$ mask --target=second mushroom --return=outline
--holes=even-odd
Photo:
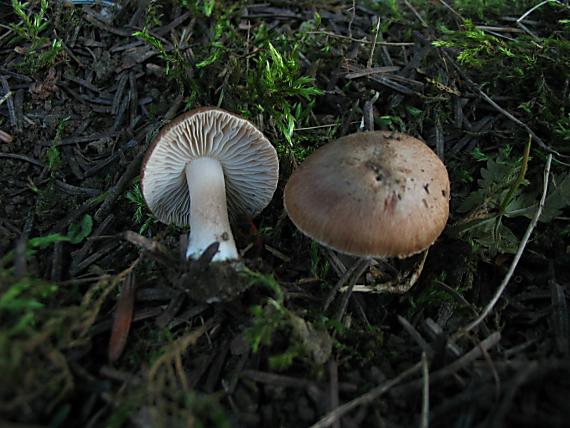
[[[416,138],[396,132],[377,131],[354,134],[343,137],[320,148],[305,160],[291,175],[284,192],[284,203],[287,214],[298,229],[321,244],[341,253],[367,258],[399,257],[404,258],[423,251],[433,243],[443,230],[447,221],[449,209],[450,185],[447,171],[443,163],[428,146]]]

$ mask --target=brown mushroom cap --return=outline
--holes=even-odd
[[[232,214],[245,214],[253,216],[259,213],[271,200],[277,184],[278,174],[278,159],[275,149],[263,134],[249,121],[218,108],[202,108],[180,115],[162,128],[149,147],[141,168],[141,185],[144,198],[149,208],[161,222],[183,226],[188,225],[190,220],[190,201],[184,168],[187,164],[200,157],[207,157],[215,159],[221,163],[224,174],[228,211]]]
[[[320,148],[307,158],[291,176],[285,188],[284,197],[285,208],[292,221],[302,232],[318,242],[343,253],[359,256],[386,257],[406,257],[419,252],[430,246],[445,228],[449,210],[450,185],[447,171],[443,163],[428,146],[416,138],[396,132],[377,131],[348,135]]]

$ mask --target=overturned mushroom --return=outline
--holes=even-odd
[[[212,242],[220,242],[219,250],[212,260],[219,261],[238,259],[238,254],[229,223],[228,211],[234,214],[256,215],[269,203],[276,188],[278,175],[278,161],[276,151],[267,139],[249,122],[223,110],[215,108],[205,108],[182,114],[162,129],[152,143],[143,162],[141,177],[142,192],[149,208],[160,221],[181,226],[190,225],[189,243],[186,253],[187,258],[197,258]]]

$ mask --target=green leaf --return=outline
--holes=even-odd
[[[499,253],[507,253],[512,254],[516,253],[519,244],[519,240],[509,228],[503,224],[502,217],[498,216],[491,219],[493,221],[481,221],[476,226],[469,229],[469,238],[483,247],[488,249],[490,257],[492,257]]]
[[[69,241],[73,244],[77,244],[81,242],[88,236],[92,233],[93,223],[92,217],[87,213],[83,218],[80,224],[73,224],[69,226],[68,233]]]
[[[545,201],[545,205],[539,220],[540,222],[547,223],[551,221],[556,217],[562,215],[562,210],[570,206],[570,173],[561,176],[563,177],[559,180],[554,177],[552,185],[553,190],[550,191]],[[527,193],[514,200],[507,208],[506,216],[511,217],[523,216],[528,218],[532,218],[537,210],[539,194],[537,193]]]
[[[57,171],[60,168],[61,164],[61,159],[58,147],[55,145],[53,145],[48,148],[47,152],[48,166],[49,171],[53,173]]]
[[[42,249],[56,242],[69,241],[69,237],[57,233],[44,236],[29,239],[27,244],[29,249],[34,249],[38,248]]]
[[[215,3],[215,0],[204,0],[203,9],[204,14],[206,17],[210,17],[212,14]]]
[[[219,58],[221,54],[221,50],[219,49],[214,49],[209,56],[200,62],[196,64],[197,69],[198,68],[203,68],[216,62]]]
[[[458,207],[458,212],[465,213],[473,210],[481,206],[485,205],[488,210],[497,207],[503,198],[503,194],[508,190],[519,169],[519,163],[513,160],[507,161],[501,161],[489,158],[488,157],[486,167],[481,169],[481,177],[478,181],[479,189],[466,197]]]

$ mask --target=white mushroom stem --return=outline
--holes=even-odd
[[[190,196],[190,234],[186,257],[195,259],[199,257],[208,246],[215,242],[219,242],[219,249],[212,261],[224,261],[238,258],[238,254],[234,239],[230,228],[227,209],[224,174],[220,162],[211,158],[205,157],[196,159],[186,165],[185,170]]]

